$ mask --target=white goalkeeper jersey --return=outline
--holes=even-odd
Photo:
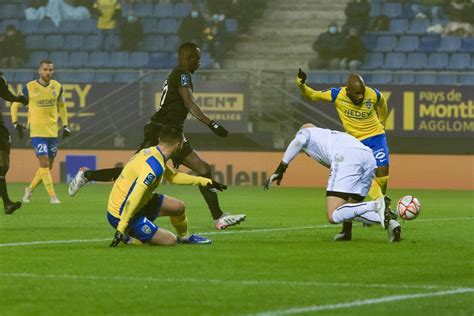
[[[348,149],[360,149],[368,152],[372,155],[371,148],[367,147],[354,137],[346,133],[314,127],[300,129],[293,140],[288,147],[283,157],[282,161],[288,165],[301,150],[302,150],[312,158],[327,167],[330,167],[334,160],[339,158],[337,154],[341,154]]]

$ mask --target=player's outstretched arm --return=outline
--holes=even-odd
[[[196,103],[191,89],[187,87],[179,87],[178,90],[184,104],[190,113],[197,119],[210,128],[212,132],[221,137],[228,137],[228,131],[218,123],[209,119],[202,111]]]
[[[299,69],[296,80],[296,84],[300,91],[303,96],[312,101],[326,101],[333,102],[332,96],[331,93],[331,89],[320,91],[315,90],[306,85],[306,81],[307,77],[306,73],[299,68]]]
[[[19,102],[25,105],[29,102],[28,101],[26,97],[22,95],[15,95],[9,90],[7,81],[6,80],[3,75],[4,74],[0,72],[0,97],[5,100],[11,102]]]

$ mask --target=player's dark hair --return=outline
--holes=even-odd
[[[180,57],[186,57],[190,55],[195,52],[195,51],[198,47],[197,44],[190,42],[186,42],[180,45],[178,53]]]
[[[181,126],[175,125],[164,125],[160,131],[159,140],[160,143],[167,143],[172,144],[179,143],[183,138],[183,131]]]
[[[44,59],[40,61],[39,66],[41,66],[43,64],[53,64],[53,62],[49,59]]]

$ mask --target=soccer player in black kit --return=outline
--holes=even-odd
[[[9,169],[10,163],[10,146],[11,140],[9,131],[4,124],[2,115],[0,112],[0,194],[3,201],[4,209],[5,214],[11,214],[22,206],[21,202],[15,202],[11,201],[8,195],[6,181],[5,177]],[[24,104],[28,104],[26,97],[22,96],[16,96],[9,90],[7,82],[1,71],[0,73],[0,98],[10,102],[20,102]],[[21,136],[24,133],[21,127],[18,131]]]
[[[159,136],[162,126],[170,124],[183,126],[189,112],[197,119],[210,128],[213,133],[220,137],[227,137],[228,131],[216,122],[209,119],[202,111],[196,103],[193,94],[193,87],[191,75],[199,68],[201,55],[200,49],[196,44],[188,42],[182,44],[179,49],[179,62],[164,82],[162,95],[158,111],[151,117],[151,121],[144,127],[144,139],[140,149],[158,145]],[[209,207],[216,229],[223,229],[240,223],[245,220],[245,214],[231,215],[221,210],[216,192],[206,187],[198,187]],[[203,177],[212,178],[210,165],[200,157],[187,140],[185,140],[182,150],[172,159],[175,165],[183,165]],[[97,170],[88,170],[82,167],[69,186],[69,195],[74,196],[79,189],[89,181],[113,181],[118,178],[123,168],[116,168]]]

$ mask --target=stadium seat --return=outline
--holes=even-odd
[[[68,52],[64,51],[54,51],[50,54],[50,58],[53,63],[59,68],[64,68],[67,66],[68,60],[68,56],[69,56]]]
[[[474,85],[474,75],[462,74],[460,74],[459,77],[459,83],[463,85]]]
[[[158,23],[158,33],[163,34],[176,34],[178,29],[177,22],[177,20],[176,19],[164,18],[162,19],[160,19]]]
[[[371,51],[375,50],[378,36],[376,34],[372,33],[366,33],[362,38],[364,45],[367,50]]]
[[[375,50],[381,52],[389,52],[394,50],[397,46],[397,38],[394,36],[382,36],[378,37],[376,46]]]
[[[326,72],[321,71],[318,71],[314,72],[309,72],[308,75],[308,82],[316,84],[323,84],[328,82],[328,73]]]
[[[406,59],[405,53],[401,53],[397,52],[395,53],[390,53],[386,54],[385,59],[384,68],[398,70],[396,69],[400,69],[405,65]]]
[[[392,18],[396,18],[401,16],[402,14],[402,7],[400,3],[384,3],[381,11],[382,15],[388,16],[388,17]]]
[[[90,72],[82,71],[78,71],[70,72],[72,71],[69,71],[65,72],[60,72],[57,74],[57,78],[60,82],[64,84],[64,83],[68,84],[69,83],[88,83],[92,82],[94,78],[94,74]]]
[[[412,74],[400,74],[398,78],[398,84],[413,84],[415,81],[415,76]]]
[[[71,52],[68,59],[67,66],[73,68],[80,68],[84,66],[88,65],[88,53],[84,51],[74,51],[76,52]]]
[[[49,19],[44,19],[40,21],[39,28],[39,33],[47,35],[58,33],[58,31],[54,23]]]
[[[463,38],[461,41],[461,50],[467,52],[474,53],[474,38],[470,37],[471,38]]]
[[[419,44],[419,37],[417,36],[401,36],[399,40],[398,47],[398,51],[405,52],[410,52],[418,50]]]
[[[448,54],[444,53],[431,53],[429,55],[426,67],[428,69],[445,69],[448,65],[448,58],[449,60]]]
[[[381,68],[383,64],[384,58],[383,53],[370,53],[366,55],[364,60],[361,66],[361,69],[366,69],[368,70]]]
[[[65,37],[64,44],[64,49],[72,51],[76,50],[80,50],[83,49],[85,42],[84,36],[80,35],[68,35]]]
[[[413,19],[407,32],[409,34],[426,34],[427,32],[428,27],[430,27],[430,21],[427,19]]]
[[[144,32],[145,34],[156,33],[158,28],[158,23],[156,19],[152,18],[153,19],[144,19],[142,20]]]
[[[109,56],[109,54],[105,52],[95,51],[89,55],[88,61],[88,65],[93,68],[101,68],[105,67],[106,61],[110,59]]]
[[[143,49],[147,51],[153,52],[156,51],[163,51],[165,43],[165,41],[164,36],[159,35],[151,36],[147,35],[149,36],[145,36]]]
[[[459,70],[465,70],[469,68],[471,64],[471,58],[470,54],[465,53],[462,53],[458,54],[452,54],[449,61],[448,68],[448,69]]]
[[[108,83],[112,82],[113,78],[113,73],[111,72],[94,72],[94,76],[93,81],[97,83]]]
[[[36,20],[22,20],[20,26],[20,31],[27,35],[39,33],[39,27],[40,21]]]
[[[145,52],[132,52],[134,53],[130,53],[129,60],[129,67],[132,68],[142,68],[149,64],[149,54]]]
[[[419,45],[419,49],[422,51],[427,52],[432,52],[437,50],[440,46],[440,44],[441,40],[439,36],[422,36],[420,39]]]
[[[379,73],[374,73],[373,72],[372,77],[370,82],[373,84],[389,84],[393,83],[393,78],[392,74],[386,73],[377,74]]]
[[[439,45],[438,51],[443,52],[455,52],[459,50],[460,50],[461,44],[461,39],[457,37],[444,37],[446,38],[441,38],[440,47]]]
[[[38,67],[39,64],[41,60],[48,59],[49,57],[49,52],[45,51],[35,51],[31,53],[28,61],[26,65],[28,67],[34,68]]]
[[[436,75],[424,74],[417,74],[415,77],[415,83],[418,84],[436,84]]]
[[[139,17],[144,17],[153,16],[153,13],[154,9],[153,4],[136,4],[134,7],[134,14]]]
[[[15,72],[15,76],[10,80],[13,82],[26,84],[26,83],[36,79],[37,78],[37,74],[36,72],[32,72],[26,71],[27,72],[21,71],[22,72],[18,71],[20,72]]]
[[[231,34],[236,34],[238,31],[238,21],[235,19],[226,19],[225,22],[227,28],[227,32]]]
[[[44,47],[47,48],[51,50],[62,49],[64,46],[64,37],[61,35],[50,35],[46,36],[46,42]]]
[[[92,51],[97,50],[100,48],[101,44],[101,40],[100,36],[96,35],[89,35],[85,38],[83,50]]]
[[[153,16],[155,17],[162,18],[169,17],[173,17],[174,9],[172,4],[166,3],[159,3],[154,6]]]
[[[18,19],[7,19],[3,20],[0,20],[1,24],[1,26],[0,31],[3,33],[8,25],[12,25],[16,27],[14,28],[20,29],[21,23],[22,22]]]
[[[120,71],[122,72],[115,73],[113,77],[113,82],[118,83],[129,83],[134,81],[138,79],[139,77],[139,73],[135,71]]]
[[[0,6],[0,19],[9,19],[18,17],[18,9],[16,4],[4,4]]]
[[[167,60],[169,57],[167,53],[154,53],[150,55],[150,57],[148,66],[151,68],[156,69],[162,69],[166,68],[165,65],[167,65]]]
[[[174,5],[173,10],[173,16],[177,18],[182,18],[189,15],[192,9],[192,5],[188,3],[178,3]]]
[[[45,37],[42,35],[30,35],[26,37],[26,47],[30,50],[36,50],[44,48],[45,44]]]
[[[166,37],[164,45],[163,50],[167,52],[176,52],[180,44],[180,39],[178,36],[174,35],[166,36]]]
[[[458,84],[458,76],[454,74],[438,74],[437,77],[436,82],[437,84],[446,85],[454,85]]]
[[[381,15],[381,3],[379,3],[371,1],[370,4],[370,17],[376,17]]]
[[[408,29],[409,24],[407,19],[393,19],[390,21],[389,28],[389,32],[395,34],[401,34],[405,33]]]
[[[110,54],[110,58],[106,60],[106,65],[107,67],[116,68],[124,68],[128,66],[129,58],[129,53],[125,52],[113,52]]]
[[[422,53],[409,53],[407,57],[406,62],[402,67],[402,68],[407,69],[424,69],[426,66],[427,60],[428,58],[426,54]]]
[[[205,69],[213,67],[212,60],[209,52],[203,52],[201,56],[201,68]]]
[[[88,19],[84,20],[81,20],[77,25],[77,33],[85,35],[88,34],[98,33],[97,24],[97,20],[93,19]]]
[[[58,29],[58,33],[66,35],[80,33],[78,30],[80,30],[78,24],[82,22],[81,21],[69,20],[62,20],[59,25]]]

